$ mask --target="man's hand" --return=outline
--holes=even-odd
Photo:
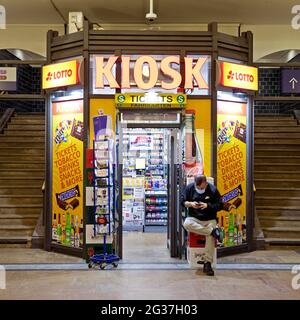
[[[195,202],[189,202],[187,201],[184,203],[185,207],[189,208],[191,207],[195,209],[201,208],[199,206],[199,203],[194,201]]]
[[[202,210],[207,208],[208,206],[208,204],[206,203],[201,202],[198,207],[199,208]]]

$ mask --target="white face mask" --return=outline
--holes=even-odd
[[[195,186],[195,189],[197,193],[202,194],[205,192],[205,189],[200,189]]]

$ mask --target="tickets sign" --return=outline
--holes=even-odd
[[[115,102],[117,107],[124,107],[131,108],[138,107],[142,108],[143,107],[147,108],[151,107],[160,108],[181,108],[185,106],[187,99],[185,94],[156,94],[151,93],[147,94],[115,94]]]
[[[219,80],[219,84],[225,87],[235,88],[248,90],[257,91],[258,89],[258,68],[243,65],[220,61],[216,63],[218,64]]]
[[[79,78],[78,74],[79,64],[77,60],[70,61],[54,64],[44,66],[42,70],[42,89],[47,89],[75,85],[79,83]]]

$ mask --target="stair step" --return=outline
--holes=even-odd
[[[26,204],[31,205],[35,204],[39,205],[43,205],[43,195],[32,195],[28,196],[24,195],[0,195],[0,205],[24,205]]]
[[[19,139],[27,139],[32,137],[37,138],[44,138],[46,133],[45,134],[45,130],[33,131],[23,131],[9,130],[5,129],[3,135],[0,136],[1,140],[3,136],[4,137],[15,137]]]
[[[26,216],[36,215],[40,215],[43,207],[43,205],[38,204],[40,205],[25,205],[19,206],[21,205],[15,206],[0,205],[0,217],[1,215],[5,215],[12,214],[17,215],[25,217]]]
[[[260,133],[295,133],[299,133],[300,131],[300,126],[286,127],[267,127],[259,126],[254,128],[254,132],[255,134]]]
[[[296,119],[292,120],[293,119],[279,120],[269,120],[267,121],[263,120],[263,121],[255,119],[254,126],[255,127],[262,127],[260,126],[267,127],[284,127],[297,126],[297,124],[298,124]]]
[[[254,138],[257,139],[259,138],[264,139],[284,139],[287,137],[287,133],[289,139],[300,139],[300,132],[255,132],[254,134]]]
[[[16,237],[21,236],[26,237],[31,236],[34,230],[34,228],[33,226],[29,226],[11,225],[0,225],[0,237],[5,237],[7,236],[12,237]]]
[[[276,156],[280,157],[285,156],[300,156],[300,149],[289,149],[283,150],[277,149],[279,150],[271,149],[264,149],[262,150],[256,146],[255,145],[254,156],[255,157],[259,156],[263,157],[266,156],[271,157]]]
[[[257,120],[261,119],[263,121],[273,121],[274,119],[279,120],[294,119],[296,118],[292,115],[288,114],[279,114],[281,115],[276,114],[272,114],[266,113],[267,114],[259,113],[261,114],[256,114],[254,118]]]
[[[263,229],[267,227],[288,227],[292,226],[295,227],[300,228],[300,213],[299,216],[289,216],[285,217],[279,216],[272,217],[274,216],[259,216],[259,218],[260,224]]]
[[[0,147],[0,155],[4,154],[9,155],[11,154],[14,155],[16,154],[20,156],[27,155],[44,155],[45,151],[45,149],[44,147],[40,148],[35,148],[33,145],[31,148],[21,147],[23,146],[17,147],[19,146],[15,146],[11,147]]]
[[[13,123],[9,123],[7,129],[5,130],[12,131],[21,131],[19,132],[28,131],[41,131],[45,132],[45,125],[43,124],[37,123],[39,124],[32,124],[25,123],[21,124],[17,123],[18,124]]]
[[[300,206],[300,197],[277,197],[279,196],[273,197],[269,196],[265,196],[259,197],[261,196],[256,196],[255,199],[255,205],[260,206],[273,206],[271,205],[278,206]]]
[[[2,162],[2,164],[5,160],[6,164],[8,162],[12,163],[16,161],[16,162],[23,163],[30,162],[28,163],[33,163],[33,161],[38,161],[41,163],[45,163],[44,158],[45,160],[45,158],[44,154],[40,155],[21,155],[23,156],[16,154],[15,155],[11,154],[6,156],[2,154],[0,156],[0,162]]]
[[[1,216],[0,214],[0,223],[2,226],[13,225],[26,226],[30,227],[35,228],[39,216],[34,216],[16,217],[9,217]]]
[[[292,216],[299,215],[300,211],[300,206],[288,206],[276,205],[278,206],[270,205],[268,206],[264,205],[256,205],[255,208],[258,215],[259,216],[271,216],[269,215],[278,216]]]
[[[290,238],[286,239],[280,238],[266,238],[264,239],[267,244],[271,245],[275,245],[292,246],[299,246],[300,244],[300,237],[298,238]]]
[[[276,145],[276,146],[268,144],[256,144],[258,145],[254,145],[254,152],[256,153],[257,151],[274,152],[288,152],[292,151],[295,152],[299,152],[300,150],[299,146],[297,145],[293,145],[281,144]],[[298,155],[299,154],[295,154],[293,155]],[[294,154],[290,154],[292,155]]]
[[[267,178],[269,179],[263,178],[255,178],[255,184],[256,188],[265,187],[270,187],[279,186],[284,187],[299,188],[300,186],[300,179],[289,179],[283,178],[285,179],[275,178],[277,179],[271,178],[273,179]]]
[[[25,177],[0,177],[0,186],[18,186],[16,187],[22,186],[26,186],[28,185],[33,186],[37,186],[41,188],[43,184],[44,178],[45,177],[29,177],[31,178]]]
[[[300,172],[286,171],[267,171],[269,172],[263,171],[255,171],[254,173],[255,177],[255,181],[258,179],[287,179],[285,180],[292,179],[300,179]]]
[[[291,197],[300,197],[300,188],[287,188],[263,187],[256,187],[256,190],[255,197],[266,196],[272,196]]]
[[[273,145],[273,149],[274,147],[274,145],[287,145],[292,146],[290,145],[297,146],[299,149],[300,145],[300,139],[285,139],[275,138],[277,139],[269,138],[258,138],[254,137],[255,145]]]
[[[300,238],[300,227],[266,227],[268,228],[263,228],[263,231],[266,238],[288,238],[286,239],[295,238]]]
[[[27,148],[29,149],[33,147],[41,148],[45,148],[45,141],[41,142],[42,141],[38,142],[35,141],[34,143],[30,142],[30,139],[28,139],[24,142],[23,140],[20,144],[20,141],[12,141],[15,143],[12,143],[8,141],[2,141],[2,137],[0,135],[0,149],[5,149],[3,148],[11,147],[16,145],[17,146],[22,146],[22,148]]]
[[[13,169],[9,170],[5,169],[0,169],[0,179],[4,178],[5,177],[9,178],[8,177],[17,179],[21,177],[26,177],[30,178],[34,176],[35,177],[40,177],[43,179],[45,176],[45,170],[43,169]]]
[[[281,164],[283,163],[264,162],[266,163],[257,163],[255,160],[254,165],[254,171],[257,172],[263,171],[267,172],[278,171],[276,172],[292,171],[298,173],[296,172],[300,172],[300,162],[287,163]]]
[[[28,124],[29,125],[45,125],[45,119],[31,119],[25,118],[27,119],[21,119],[14,117],[13,117],[10,122],[10,124],[15,125],[24,125]]]
[[[300,156],[288,155],[283,155],[285,154],[272,156],[270,155],[256,155],[255,153],[254,161],[254,165],[258,165],[257,164],[261,165],[269,163],[272,163],[272,165],[277,164],[285,164],[283,163],[299,165],[300,167]]]
[[[44,161],[42,161],[38,163],[30,163],[32,162],[24,163],[6,163],[0,162],[0,170],[3,169],[15,170],[20,169],[40,169],[45,170],[45,165]]]
[[[24,195],[28,196],[33,195],[41,195],[43,194],[41,188],[42,187],[23,186],[24,187],[16,186],[0,186],[0,195]]]
[[[0,236],[0,244],[26,244],[30,241],[31,237],[29,236],[20,236],[16,235],[18,236]]]
[[[3,143],[7,143],[7,142],[19,144],[24,142],[25,143],[29,143],[28,147],[29,146],[32,145],[34,142],[34,144],[37,142],[46,144],[45,143],[45,137],[43,136],[10,136],[0,135],[0,142]],[[11,143],[10,146],[12,145]]]

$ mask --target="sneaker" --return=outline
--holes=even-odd
[[[204,262],[203,271],[203,272],[207,274],[209,276],[214,276],[214,271],[211,266],[211,263],[210,262],[206,262],[205,264]]]
[[[219,228],[217,227],[215,228],[214,228],[211,234],[217,241],[222,242],[223,239],[221,239],[221,233]]]

